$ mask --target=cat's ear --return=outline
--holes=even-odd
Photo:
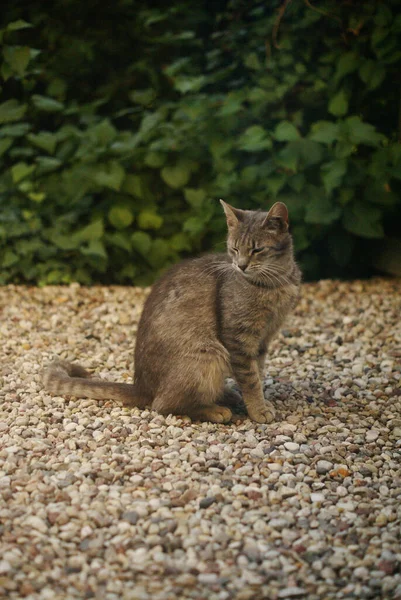
[[[288,218],[288,210],[285,204],[281,202],[276,202],[271,208],[268,213],[265,219],[264,224],[268,229],[284,232],[288,230],[289,223]]]
[[[225,202],[220,198],[220,203],[222,204],[226,217],[228,227],[234,227],[238,225],[238,222],[243,220],[244,211],[240,209],[235,208]]]

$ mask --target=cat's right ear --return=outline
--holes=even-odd
[[[243,210],[235,208],[225,202],[220,198],[220,203],[222,204],[226,217],[228,227],[236,227],[239,221],[243,220]]]

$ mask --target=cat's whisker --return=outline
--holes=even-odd
[[[280,286],[284,283],[289,284],[290,282],[288,278],[284,274],[284,272],[280,272],[272,270],[267,267],[261,269],[260,273],[268,276]]]

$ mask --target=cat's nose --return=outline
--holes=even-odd
[[[239,263],[238,266],[242,271],[245,271],[248,265],[246,264],[248,263],[242,264]]]

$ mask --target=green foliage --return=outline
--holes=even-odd
[[[399,73],[401,65],[401,23],[397,0],[374,1],[367,3],[327,0],[319,10],[300,0],[288,3],[280,21],[278,17],[279,0],[262,4],[257,1],[224,0],[200,6],[186,0],[169,6],[159,0],[142,9],[132,0],[118,0],[111,6],[98,4],[94,21],[92,3],[53,1],[51,21],[42,2],[33,0],[29,3],[9,3],[2,11],[0,27],[1,72],[0,125],[0,282],[65,283],[72,281],[147,284],[177,259],[205,250],[223,248],[225,222],[218,199],[222,197],[236,206],[267,209],[275,199],[288,204],[297,254],[307,278],[369,275],[377,268],[399,273],[401,200],[401,150]]]

